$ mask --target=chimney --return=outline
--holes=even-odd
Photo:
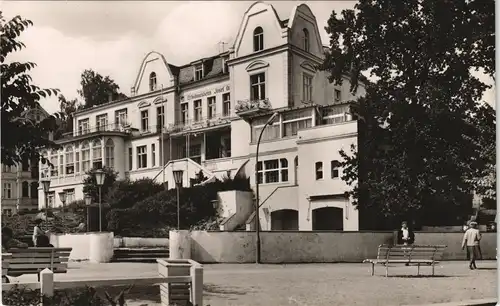
[[[133,87],[131,87],[131,96],[135,96],[135,88]]]
[[[112,95],[112,93],[108,93],[108,102],[111,102],[113,100]]]

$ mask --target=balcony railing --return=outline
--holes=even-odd
[[[272,107],[270,102],[268,98],[264,98],[266,99],[261,99],[253,100],[249,99],[245,100],[241,100],[237,101],[235,108],[235,110],[238,115],[253,114],[253,113],[265,110],[270,110]]]
[[[187,121],[169,125],[165,130],[166,133],[176,133],[186,131],[200,129],[220,125],[225,124],[230,122],[230,115],[224,115],[221,114],[210,117],[200,118],[197,120],[187,120]]]
[[[78,127],[76,131],[72,132],[64,133],[62,136],[63,139],[95,133],[104,132],[123,132],[125,133],[129,131],[131,125],[129,123],[125,122],[122,122],[118,123],[113,123],[105,125],[99,125],[91,127],[83,128]]]

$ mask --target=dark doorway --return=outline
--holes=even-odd
[[[336,207],[321,207],[323,208],[314,209],[312,212],[312,230],[343,230],[343,209]]]
[[[282,209],[284,210],[279,210],[271,212],[271,230],[298,230],[298,211],[290,209]]]

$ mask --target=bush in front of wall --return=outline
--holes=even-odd
[[[76,305],[87,306],[99,306],[110,305],[104,301],[94,288],[88,287],[84,288],[60,290],[56,291],[52,297],[44,296],[40,297],[40,291],[28,289],[18,286],[14,286],[11,290],[2,292],[2,304],[12,306],[38,306],[42,300],[44,306],[72,306]]]

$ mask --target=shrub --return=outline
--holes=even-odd
[[[42,300],[44,306],[48,305],[53,306],[72,306],[76,305],[95,306],[107,305],[101,297],[97,293],[95,289],[89,287],[85,288],[61,290],[55,292],[53,297],[48,297],[46,296],[40,297],[40,291],[28,289],[17,286],[10,290],[3,292],[2,299],[3,305],[16,306],[38,306]]]
[[[164,190],[161,184],[157,183],[153,180],[148,178],[143,178],[135,181],[125,180],[115,182],[109,191],[105,199],[111,209],[124,209],[132,207],[136,203]]]
[[[99,188],[97,184],[95,174],[98,169],[90,169],[86,174],[86,176],[83,182],[84,186],[83,187],[83,192],[86,194],[90,194],[94,203],[99,202]],[[118,173],[111,168],[107,167],[103,167],[101,170],[106,174],[102,188],[101,193],[102,199],[104,200],[109,191],[112,187],[116,180]]]

